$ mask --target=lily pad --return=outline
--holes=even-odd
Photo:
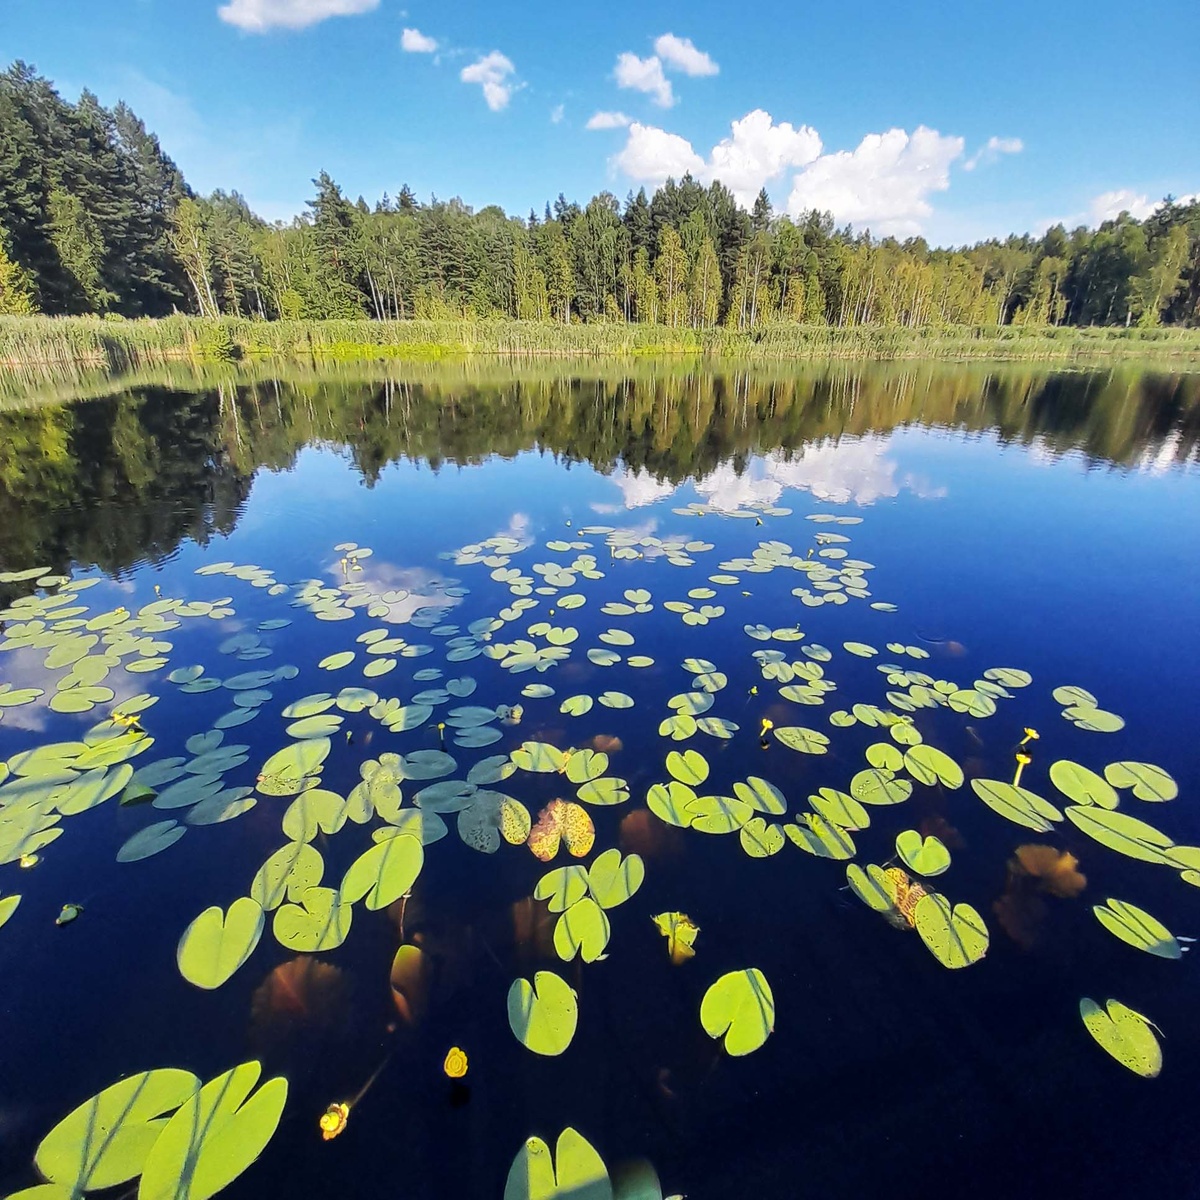
[[[1079,1004],[1080,1014],[1086,1029],[1099,1045],[1119,1063],[1140,1076],[1152,1079],[1160,1073],[1162,1065],[1161,1048],[1150,1021],[1144,1016],[1115,999],[1108,999],[1105,1009],[1088,997],[1084,997]]]
[[[138,1191],[139,1200],[206,1200],[224,1189],[254,1163],[269,1142],[279,1124],[288,1093],[287,1079],[275,1076],[250,1096],[262,1073],[259,1062],[247,1062],[213,1080],[184,1102],[159,1135],[147,1157]]]
[[[916,928],[926,946],[942,965],[952,969],[959,969],[970,965],[985,957],[989,944],[989,935],[985,924],[977,911],[969,904],[961,903],[952,907],[950,901],[940,894],[928,893],[917,902],[914,916]]]
[[[915,873],[927,877],[940,875],[949,867],[952,856],[938,837],[928,836],[923,839],[918,831],[909,829],[901,832],[896,839],[896,850],[903,862]]]
[[[297,795],[305,785],[307,780],[316,777],[331,749],[329,738],[308,738],[288,746],[271,756],[260,770],[257,783],[258,791],[264,795],[285,797]]]
[[[587,883],[592,896],[602,909],[609,910],[622,904],[638,891],[645,879],[645,867],[642,858],[636,853],[623,858],[618,848],[611,848],[598,856],[587,870]]]
[[[895,907],[892,890],[889,885],[883,869],[875,864],[868,864],[865,869],[856,863],[849,863],[846,868],[847,882],[853,892],[874,911],[882,913],[892,912]]]
[[[359,857],[347,870],[341,884],[340,893],[343,901],[353,903],[365,897],[366,907],[371,910],[383,909],[411,890],[422,868],[424,859],[423,845],[419,839],[411,836],[397,836],[375,845]]]
[[[288,949],[310,953],[335,949],[343,943],[350,929],[353,913],[352,905],[346,902],[335,889],[310,885],[302,894],[299,904],[285,904],[276,910],[273,925],[274,937]]]
[[[808,754],[818,755],[826,753],[831,739],[818,731],[803,727],[776,727],[773,735],[783,744],[794,750]]]
[[[613,1190],[605,1164],[593,1147],[574,1128],[566,1128],[559,1136],[553,1156],[547,1143],[537,1136],[528,1138],[511,1166],[506,1183],[503,1200],[613,1200]]]
[[[976,794],[995,812],[1016,824],[1041,832],[1048,832],[1054,828],[1054,822],[1062,820],[1063,814],[1057,808],[1034,793],[1006,782],[983,779],[972,779],[971,785]]]
[[[588,874],[585,867],[578,865],[569,865],[550,871],[539,880],[534,891],[535,898],[547,901],[549,911],[553,913],[561,913],[588,894]]]
[[[783,815],[787,810],[787,800],[779,789],[765,779],[751,775],[745,782],[735,782],[733,788],[736,798],[748,804],[757,811],[769,815]]]
[[[508,1018],[514,1037],[534,1053],[549,1057],[560,1055],[568,1048],[574,1036],[578,1019],[578,1006],[576,994],[560,976],[550,971],[538,971],[532,983],[523,978],[516,979],[510,987],[507,1002]]]
[[[747,821],[739,830],[739,838],[742,848],[748,856],[755,858],[765,858],[777,854],[786,845],[786,838],[782,829],[778,824],[768,824],[762,816],[756,816]]]
[[[168,1123],[165,1115],[187,1102],[200,1090],[200,1080],[189,1071],[169,1068],[138,1073],[115,1083],[72,1111],[39,1144],[34,1161],[39,1173],[47,1180],[61,1188],[65,1197],[80,1196],[86,1190],[101,1190],[125,1183],[141,1174],[154,1145]]]
[[[1093,913],[1103,926],[1119,939],[1136,948],[1155,956],[1167,959],[1179,959],[1182,955],[1182,949],[1178,941],[1163,924],[1144,910],[1127,902],[1110,898],[1104,904],[1093,906]]]
[[[1173,841],[1154,827],[1124,813],[1090,806],[1069,806],[1065,811],[1067,818],[1093,840],[1131,858],[1154,863],[1167,863],[1171,861],[1164,852],[1174,846]]]
[[[559,918],[554,931],[553,939],[556,952],[565,961],[572,961],[577,955],[586,963],[595,962],[603,956],[609,940],[611,929],[607,916],[597,902],[589,896],[575,902]]]
[[[259,869],[251,883],[250,895],[265,911],[273,911],[286,899],[297,902],[308,888],[320,885],[324,870],[324,862],[319,852],[306,841],[292,841],[273,853]]]
[[[512,752],[511,759],[519,768],[536,773],[554,773],[562,770],[566,759],[565,752],[548,743],[533,741],[526,741],[517,749]]]
[[[173,820],[165,820],[148,826],[130,837],[119,849],[116,856],[118,862],[127,863],[141,860],[152,856],[168,848],[180,839],[187,832],[186,827]]]
[[[697,787],[708,778],[710,769],[707,760],[698,752],[694,750],[672,751],[666,756],[666,768],[673,778],[693,788]]]
[[[572,783],[583,784],[599,778],[605,773],[609,764],[608,754],[587,749],[573,751],[566,760],[566,776]]]
[[[732,1056],[743,1056],[760,1048],[774,1030],[775,1004],[770,986],[760,970],[751,968],[725,974],[709,987],[701,1003],[700,1018],[705,1032],[714,1039],[723,1037],[725,1050]]]
[[[206,909],[186,929],[177,947],[177,962],[181,975],[195,986],[207,990],[216,989],[226,982],[249,957],[259,942],[264,924],[263,909],[257,901],[248,897],[241,897],[232,904],[226,914],[218,905]]]
[[[1178,786],[1169,773],[1155,764],[1131,761],[1110,763],[1104,770],[1105,780],[1115,788],[1131,788],[1134,796],[1139,799],[1152,802],[1164,802],[1177,798]]]
[[[647,795],[647,806],[654,815],[666,823],[681,828],[689,828],[692,819],[687,806],[697,799],[696,793],[688,786],[677,781],[673,781],[667,784],[659,783],[651,786]]]
[[[928,744],[913,745],[904,753],[904,767],[917,782],[927,786],[939,783],[948,788],[955,789],[961,787],[964,781],[964,775],[960,766],[944,752]]]
[[[1107,809],[1116,809],[1119,797],[1113,787],[1102,777],[1089,769],[1069,760],[1059,760],[1050,765],[1049,776],[1056,789],[1073,802],[1082,805],[1095,805]]]
[[[870,824],[870,817],[864,806],[852,796],[832,788],[823,787],[814,795],[809,796],[809,802],[813,809],[829,823],[849,831],[856,831],[868,828]]]

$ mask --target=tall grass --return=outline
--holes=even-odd
[[[317,360],[398,359],[432,360],[461,355],[496,355],[514,358],[690,355],[751,360],[832,358],[1087,361],[1126,359],[1167,360],[1200,364],[1200,330],[1166,329],[967,327],[904,329],[869,326],[847,327],[775,325],[747,331],[677,329],[639,324],[563,324],[492,320],[402,321],[259,321],[175,316],[159,320],[107,320],[99,318],[0,317],[0,370],[42,376],[55,369],[86,364],[118,373],[178,361],[207,362],[265,357]]]

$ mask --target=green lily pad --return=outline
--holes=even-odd
[[[585,714],[592,709],[594,702],[592,697],[585,695],[575,695],[564,700],[560,706],[560,712],[577,717]]]
[[[1050,765],[1049,776],[1056,789],[1073,802],[1082,805],[1095,805],[1107,809],[1116,809],[1119,797],[1113,787],[1102,777],[1089,769],[1069,760],[1059,760]]]
[[[1179,788],[1171,775],[1162,768],[1151,763],[1124,761],[1109,764],[1104,770],[1105,780],[1115,788],[1131,788],[1134,796],[1139,799],[1152,802],[1164,802],[1177,798]]]
[[[882,868],[875,864],[868,864],[865,870],[856,863],[849,863],[846,868],[847,882],[853,892],[875,912],[886,913],[890,912],[895,908],[892,892]]]
[[[983,779],[972,779],[971,785],[976,794],[995,812],[1016,824],[1040,832],[1052,831],[1055,822],[1062,820],[1063,815],[1061,811],[1034,793],[1006,782]]]
[[[939,783],[948,788],[955,789],[961,787],[964,781],[964,775],[960,766],[945,753],[927,744],[913,745],[905,752],[903,764],[908,773],[919,783],[929,786]]]
[[[709,776],[709,765],[705,757],[695,750],[687,750],[682,752],[672,751],[666,756],[666,768],[673,778],[693,788],[704,782]]]
[[[904,764],[904,755],[894,744],[881,742],[868,746],[865,755],[869,764],[875,768],[893,773],[900,770]]]
[[[961,903],[952,907],[949,900],[940,894],[929,893],[918,901],[914,914],[917,932],[927,947],[938,961],[950,969],[959,969],[973,964],[985,956],[989,945],[989,935],[985,924],[977,911],[969,904]]]
[[[0,927],[2,927],[13,915],[21,901],[21,895],[11,895],[13,896],[0,897]]]
[[[226,914],[218,905],[206,909],[186,929],[177,946],[177,964],[182,976],[195,986],[208,990],[216,989],[226,982],[249,957],[259,942],[264,924],[263,909],[257,901],[248,897],[241,897],[232,904]]]
[[[983,678],[1009,688],[1019,688],[1027,686],[1033,681],[1030,673],[1024,670],[1015,668],[989,668],[983,672]]]
[[[316,777],[331,750],[331,744],[328,738],[309,738],[290,745],[271,756],[260,770],[257,785],[258,791],[264,795],[284,797],[297,795],[305,785],[308,779]]]
[[[539,773],[554,773],[562,770],[566,759],[565,752],[548,743],[533,741],[527,741],[511,753],[511,760],[520,768],[527,771]]]
[[[66,1196],[80,1196],[86,1190],[101,1190],[125,1183],[141,1174],[154,1145],[168,1123],[165,1115],[189,1101],[200,1088],[200,1080],[188,1071],[168,1068],[135,1074],[107,1088],[71,1112],[39,1144],[34,1161],[39,1173],[47,1180],[63,1189]]]
[[[739,838],[742,848],[748,856],[756,858],[770,857],[782,850],[787,841],[782,828],[777,824],[768,824],[762,816],[754,816],[739,829]]]
[[[565,961],[571,961],[578,955],[586,964],[596,961],[603,956],[609,940],[611,929],[607,916],[594,899],[589,896],[575,902],[559,918],[554,931],[553,939],[556,952]]]
[[[587,870],[587,883],[592,896],[602,909],[609,910],[622,904],[638,891],[645,879],[645,867],[642,858],[636,853],[623,858],[618,848],[611,848],[598,856]]]
[[[1131,858],[1154,863],[1167,863],[1171,861],[1164,852],[1174,846],[1173,841],[1154,827],[1124,813],[1090,806],[1068,806],[1065,811],[1067,818],[1093,840]]]
[[[319,852],[306,841],[292,841],[272,854],[256,873],[250,887],[250,895],[265,911],[273,911],[286,899],[297,902],[306,890],[321,883],[324,870],[324,862]]]
[[[1091,706],[1074,706],[1065,708],[1062,715],[1078,728],[1090,731],[1112,733],[1124,728],[1126,722],[1120,716],[1111,712]]]
[[[352,905],[346,902],[335,889],[310,885],[301,895],[299,904],[284,904],[276,910],[273,925],[274,936],[284,946],[292,950],[310,953],[335,949],[343,943],[350,929],[353,913]]]
[[[614,1193],[605,1164],[593,1147],[574,1128],[566,1128],[559,1136],[553,1156],[547,1143],[537,1136],[528,1138],[511,1166],[506,1183],[503,1200],[613,1200]]]
[[[651,786],[647,795],[647,806],[654,815],[666,823],[681,828],[690,828],[692,818],[687,807],[697,799],[696,793],[688,786],[677,781],[672,781],[666,784],[660,783]]]
[[[817,794],[809,796],[808,800],[813,809],[828,822],[848,831],[856,831],[868,828],[870,824],[870,817],[864,806],[852,796],[832,788],[822,787]]]
[[[116,858],[118,862],[127,863],[141,860],[153,856],[168,848],[180,839],[187,830],[175,820],[165,820],[148,826],[130,837],[117,852]]]
[[[1072,685],[1056,687],[1052,694],[1054,699],[1064,707],[1075,706],[1088,706],[1095,707],[1098,703],[1097,698],[1091,693],[1085,689]]]
[[[714,1039],[723,1037],[725,1050],[732,1056],[743,1056],[760,1048],[774,1030],[775,1004],[770,986],[760,970],[752,968],[726,973],[707,989],[701,1004],[700,1019],[705,1032]]]
[[[1080,1015],[1088,1032],[1100,1046],[1118,1062],[1136,1074],[1148,1078],[1156,1077],[1161,1072],[1162,1060],[1161,1048],[1150,1020],[1115,999],[1108,999],[1105,1009],[1088,997],[1084,997],[1079,1003]]]
[[[839,860],[846,860],[855,854],[855,844],[847,831],[814,813],[804,813],[797,816],[795,822],[784,826],[785,835],[800,849],[817,857]]]
[[[854,655],[860,657],[874,657],[879,653],[876,648],[865,643],[852,641],[848,641],[843,644],[845,650]]]
[[[687,811],[691,828],[699,832],[716,835],[728,834],[737,831],[750,820],[755,812],[751,805],[734,797],[711,795],[698,797],[687,804]]]
[[[564,913],[573,904],[588,894],[588,872],[583,866],[575,864],[551,870],[539,880],[534,891],[535,898],[547,901],[550,913]]]
[[[896,839],[896,850],[903,862],[916,874],[927,877],[940,875],[950,866],[951,855],[939,838],[928,836],[923,839],[918,831],[909,829],[901,832]]]
[[[583,784],[599,778],[605,773],[609,764],[608,754],[587,749],[573,751],[566,760],[566,776],[572,783]]]
[[[159,1135],[146,1159],[138,1192],[139,1200],[207,1200],[230,1184],[256,1161],[278,1128],[289,1087],[285,1078],[275,1076],[250,1096],[261,1075],[261,1064],[249,1061],[216,1078],[184,1102]]]
[[[631,798],[625,780],[613,777],[604,777],[587,783],[577,789],[577,798],[584,803],[600,806],[609,806],[621,804]]]
[[[535,1053],[549,1057],[560,1055],[568,1048],[574,1036],[578,1019],[578,1005],[575,992],[553,971],[540,971],[535,974],[533,984],[523,978],[516,979],[508,992],[507,1007],[510,1027],[518,1041]]]
[[[347,870],[341,884],[340,893],[344,902],[353,903],[365,897],[366,907],[371,910],[378,910],[386,907],[411,890],[423,866],[424,854],[421,841],[416,837],[397,836],[375,845],[359,857]]]
[[[948,699],[949,706],[954,712],[964,713],[976,718],[985,718],[995,713],[997,707],[993,698],[974,689],[960,689],[949,694]]]
[[[776,739],[789,748],[803,753],[817,755],[826,754],[830,739],[818,731],[803,727],[776,727],[773,732]]]
[[[744,782],[735,782],[733,788],[736,798],[748,804],[757,811],[769,815],[783,815],[787,810],[787,802],[782,792],[767,780],[756,776],[751,776]]]
[[[1104,904],[1093,906],[1093,913],[1103,926],[1119,939],[1136,948],[1161,958],[1178,959],[1182,957],[1182,949],[1178,941],[1163,924],[1144,910],[1127,902],[1110,898]]]
[[[339,831],[350,814],[350,808],[346,799],[332,792],[322,789],[309,789],[298,796],[291,803],[283,815],[282,828],[285,836],[297,842],[311,842],[319,831],[331,835]]]
[[[851,779],[849,790],[853,798],[866,805],[888,806],[904,802],[912,795],[912,784],[909,780],[895,777],[892,772],[875,768],[869,768],[859,772]]]

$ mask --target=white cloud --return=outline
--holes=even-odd
[[[1151,202],[1146,194],[1135,192],[1131,189],[1117,189],[1100,194],[1091,201],[1088,211],[1088,222],[1095,227],[1106,221],[1114,220],[1123,212],[1127,212],[1136,219],[1143,220],[1148,217],[1161,206],[1161,202]]]
[[[933,213],[927,196],[949,187],[949,166],[963,153],[964,143],[961,137],[946,136],[921,125],[911,135],[900,129],[865,136],[854,152],[844,151],[819,157],[796,176],[786,208],[794,216],[811,209],[832,212],[836,220],[871,229],[873,233],[888,236],[915,236],[921,232],[921,222]]]
[[[677,69],[690,76],[712,76],[719,73],[719,66],[708,54],[697,49],[690,39],[678,37],[670,32],[657,38],[654,44],[655,54],[670,67]]]
[[[631,123],[631,119],[623,113],[618,111],[597,111],[587,122],[585,127],[589,130],[607,130],[628,127]]]
[[[516,71],[513,63],[503,54],[498,51],[492,51],[460,71],[460,79],[466,83],[481,85],[485,101],[492,111],[500,111],[506,107],[515,88],[509,77]]]
[[[335,16],[352,16],[372,11],[379,6],[380,0],[231,0],[218,8],[218,17],[227,23],[247,31],[259,33],[275,28],[302,29]]]
[[[760,108],[731,123],[731,134],[714,146],[707,160],[700,156],[686,139],[656,127],[632,121],[626,146],[613,160],[613,165],[635,180],[660,185],[669,175],[677,178],[687,171],[704,181],[717,179],[729,186],[740,203],[749,206],[766,183],[789,167],[803,167],[817,158],[823,148],[818,132],[807,126],[795,127],[787,122],[775,124],[770,114]],[[597,118],[622,114],[596,114],[588,128],[615,128],[617,121],[600,123]]]
[[[689,172],[696,176],[704,170],[705,163],[685,138],[653,126],[647,126],[635,121],[630,126],[626,145],[612,160],[613,165],[629,177],[657,185],[663,183],[669,177],[677,178]]]
[[[665,108],[673,106],[675,100],[671,84],[664,75],[661,60],[655,56],[643,59],[630,52],[623,52],[618,57],[613,75],[619,87],[637,90],[650,95],[656,104]]]
[[[677,487],[668,481],[659,481],[649,472],[643,469],[631,471],[622,468],[617,470],[609,479],[621,490],[624,509],[633,509],[649,505],[672,495]],[[609,511],[618,511],[618,506],[608,506]]]
[[[564,104],[560,103],[551,111],[550,119],[552,124],[558,124],[563,121],[565,113],[565,108]]]
[[[808,126],[795,127],[786,122],[775,124],[770,114],[760,108],[731,123],[732,134],[713,148],[704,175],[710,179],[717,179],[729,187],[739,202],[748,207],[765,184],[788,167],[803,167],[814,161],[821,154],[822,142],[816,131]]]
[[[421,33],[417,28],[404,28],[402,32],[401,45],[403,51],[411,53],[434,53],[438,50],[439,44],[437,40]]]
[[[988,165],[997,161],[1001,155],[1016,154],[1022,152],[1024,148],[1024,144],[1021,138],[1005,138],[992,136],[976,153],[963,163],[963,170],[972,171],[979,165]]]

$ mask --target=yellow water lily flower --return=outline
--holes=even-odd
[[[468,1058],[464,1050],[456,1046],[448,1050],[443,1066],[444,1073],[451,1079],[462,1079],[468,1072]]]
[[[331,1103],[319,1120],[319,1125],[323,1140],[328,1141],[333,1139],[340,1135],[346,1127],[350,1111],[350,1107],[347,1103]]]

